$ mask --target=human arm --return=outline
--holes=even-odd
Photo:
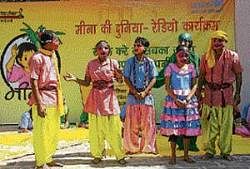
[[[240,62],[240,58],[236,52],[232,52],[232,58],[231,56],[232,62],[232,71],[234,72],[235,76],[235,86],[234,101],[234,105],[236,106],[240,103],[241,99],[240,95],[242,83],[242,74],[243,70],[242,66]]]
[[[196,92],[197,88],[197,79],[196,78],[192,78],[192,88],[190,92],[186,98],[186,102],[188,103],[192,97]]]
[[[65,73],[67,74],[63,76],[66,81],[73,81],[80,85],[87,86],[89,86],[91,81],[91,78],[89,76],[85,76],[85,79],[81,79],[77,78],[74,74],[70,73]]]
[[[124,77],[124,80],[129,89],[129,92],[137,98],[135,99],[140,99],[141,97],[139,93],[131,83],[129,79],[126,77]]]
[[[156,77],[154,77],[149,83],[149,84],[144,91],[140,92],[139,94],[141,98],[142,99],[146,97],[149,93],[153,87],[156,82]]]
[[[17,47],[18,49],[17,44],[15,44],[11,49],[11,56],[6,65],[7,72],[11,72],[12,69],[15,62],[16,57],[17,53]]]
[[[123,75],[122,71],[119,67],[119,65],[117,61],[115,59],[114,64],[114,76],[115,80],[119,83],[122,83],[123,81]]]
[[[240,91],[241,93],[242,79],[242,73],[240,72],[236,74],[236,83],[235,88],[236,88],[234,96],[234,104],[237,105],[241,102]]]
[[[171,88],[170,81],[170,77],[166,76],[165,79],[165,89],[167,93],[173,100],[177,106],[181,108],[185,108],[186,107],[186,103],[183,101],[179,99],[178,99],[176,94],[174,94],[174,92]]]
[[[38,80],[36,79],[31,78],[31,84],[32,92],[34,95],[36,102],[38,115],[43,118],[46,116],[46,111],[45,104],[44,106],[41,102],[41,96],[39,90],[38,84]]]

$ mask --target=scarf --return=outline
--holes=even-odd
[[[59,72],[58,67],[56,55],[55,51],[51,51],[40,48],[39,51],[44,54],[52,58],[52,62],[55,68],[57,80],[58,81],[57,90],[57,110],[60,114],[60,116],[64,114],[64,110],[63,97],[61,84]]]
[[[209,44],[206,55],[206,59],[208,64],[208,67],[211,68],[215,66],[215,53],[213,49],[212,50],[213,39],[216,38],[225,40],[227,43],[228,39],[228,35],[223,31],[219,30],[214,32],[213,31],[211,38],[209,42]]]

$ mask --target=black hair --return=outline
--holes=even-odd
[[[18,61],[23,59],[22,56],[23,58],[23,53],[28,51],[32,51],[32,49],[35,53],[37,50],[36,46],[32,43],[28,42],[23,42],[25,43],[21,43],[18,47],[18,49],[17,47],[18,52],[16,56],[16,61],[19,65],[23,67],[23,65]]]
[[[145,47],[146,47],[146,48],[150,46],[150,44],[148,40],[146,38],[142,37],[137,37],[134,42],[135,43],[139,43]]]
[[[189,53],[189,48],[185,46],[181,45],[178,45],[176,48],[176,53],[178,53],[180,51],[184,51],[185,53]]]
[[[56,34],[54,34],[56,33],[50,30],[46,30],[41,34],[40,39],[40,43],[42,47],[46,45],[48,43],[52,42],[54,38],[58,38]]]
[[[100,40],[100,42],[99,40],[95,46],[94,51],[95,52],[93,52],[95,56],[97,55],[97,51],[96,50],[98,46],[102,43],[106,43],[109,49],[109,57],[111,54],[111,48],[109,44],[106,40]]]

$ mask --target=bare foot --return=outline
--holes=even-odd
[[[176,163],[176,157],[170,157],[169,164],[171,165],[175,165]]]

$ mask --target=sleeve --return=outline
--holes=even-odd
[[[170,77],[172,69],[171,66],[173,64],[169,64],[166,68],[165,70],[164,77]]]
[[[205,55],[203,55],[200,61],[200,73],[204,73],[205,71],[205,69],[206,65],[205,67],[206,63]]]
[[[90,71],[90,61],[87,65],[85,73],[85,77],[87,77],[91,78]]]
[[[111,60],[114,67],[114,69],[119,69],[119,64],[117,60],[113,59]]]
[[[237,74],[242,72],[243,70],[242,66],[240,62],[240,59],[237,53],[235,52],[233,52],[233,55],[232,60],[233,58],[232,63],[232,68],[234,73]]]
[[[154,61],[152,59],[151,63],[151,67],[152,67],[151,73],[153,77],[157,77],[158,76],[158,72]]]
[[[31,59],[29,67],[30,67],[31,74],[31,78],[34,79],[38,80],[36,79],[38,79],[40,74],[41,74],[42,60],[42,58],[38,55],[34,55]]]
[[[128,59],[125,64],[125,66],[123,72],[124,77],[129,78],[131,73],[131,69],[130,71],[131,67],[131,61],[130,60],[132,59]]]
[[[190,65],[190,69],[192,76],[192,78],[196,78],[197,77],[197,73],[194,65],[192,64],[188,64]]]

